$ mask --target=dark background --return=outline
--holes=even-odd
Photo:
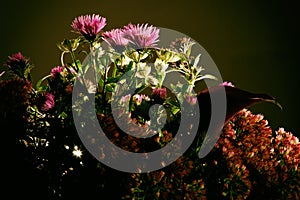
[[[251,110],[256,113],[263,113],[275,131],[281,126],[299,136],[300,135],[299,116],[300,107],[299,102],[299,47],[299,7],[289,2],[279,1],[262,2],[256,1],[182,1],[176,0],[170,1],[162,0],[140,1],[78,0],[66,1],[62,0],[42,1],[23,1],[12,0],[1,3],[1,38],[0,61],[5,63],[7,56],[21,51],[25,56],[30,57],[35,67],[32,71],[34,82],[48,74],[51,68],[60,64],[60,52],[55,44],[66,38],[76,37],[71,31],[70,24],[75,17],[82,14],[99,14],[107,18],[106,30],[123,26],[129,23],[149,23],[155,26],[172,29],[183,33],[191,37],[205,48],[218,66],[224,80],[232,81],[238,87],[250,91],[260,93],[267,93],[277,98],[284,110],[281,110],[273,104],[265,103],[253,106]]]

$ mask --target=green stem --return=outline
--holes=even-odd
[[[102,98],[102,104],[103,110],[104,112],[104,108],[106,107],[106,91],[105,93],[106,82],[107,70],[105,66],[105,68],[103,78],[103,86],[101,94]]]
[[[93,83],[95,84],[96,88],[98,88],[97,73],[96,65],[95,60],[95,46],[94,48],[92,41],[90,44],[90,55],[91,53],[90,61],[91,65],[94,75],[94,81]]]
[[[75,55],[73,51],[70,51],[70,54],[73,62],[74,62],[76,69],[77,73],[79,69],[79,68],[77,64],[77,61]]]
[[[63,51],[61,54],[61,65],[64,66],[64,56],[65,52]]]
[[[113,66],[112,77],[115,78],[116,77],[117,69],[115,62]]]

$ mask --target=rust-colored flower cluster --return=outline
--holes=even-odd
[[[125,196],[124,199],[135,199],[140,196],[146,197],[146,199],[174,199],[178,200],[185,199],[189,200],[196,199],[203,200],[207,199],[207,193],[204,180],[200,175],[199,171],[196,170],[198,164],[193,161],[188,157],[182,156],[175,162],[163,169],[155,171],[145,174],[132,174],[132,180],[130,183],[131,188],[130,193]]]
[[[232,174],[236,175],[245,182],[249,189],[254,188],[262,187],[261,190],[262,193],[269,190],[280,199],[299,199],[300,187],[300,172],[299,168],[300,152],[300,144],[298,138],[291,133],[286,131],[282,128],[273,133],[266,119],[261,114],[255,115],[248,110],[244,109],[234,116],[224,128],[223,133],[216,146],[216,148],[221,150],[224,157],[228,163],[228,167],[232,170]],[[266,185],[263,186],[259,184],[263,180]],[[249,195],[250,190],[246,193]]]
[[[299,199],[300,185],[300,172],[299,168],[300,150],[300,146],[299,139],[289,132],[280,127],[274,134],[266,119],[260,114],[254,114],[248,110],[244,109],[239,112],[224,126],[222,134],[213,150],[206,158],[200,159],[195,158],[194,152],[190,151],[180,157],[177,161],[162,169],[145,174],[133,174],[132,177],[130,194],[127,195],[127,199],[133,199],[139,196],[148,194],[156,194],[148,198],[157,199],[254,199],[260,198],[273,199]],[[157,138],[156,142],[161,142]]]

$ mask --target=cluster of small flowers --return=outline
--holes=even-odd
[[[173,51],[180,52],[188,55],[189,57],[190,52],[188,52],[191,47],[196,43],[189,38],[185,37],[182,38],[179,38],[174,41],[172,41],[170,45],[170,49]]]
[[[261,114],[255,115],[248,110],[244,109],[234,116],[228,124],[223,128],[223,133],[216,146],[216,148],[222,149],[223,155],[228,162],[229,166],[232,166],[243,169],[243,174],[238,174],[238,176],[247,181],[250,189],[251,189],[249,179],[251,175],[256,176],[253,174],[249,174],[249,172],[256,171],[260,174],[260,177],[266,180],[267,187],[276,188],[277,192],[285,198],[299,199],[300,186],[299,182],[300,176],[299,164],[300,158],[300,144],[297,137],[281,128],[273,135],[272,130]],[[256,184],[253,180],[252,184]],[[246,165],[249,170],[246,169]]]
[[[243,150],[238,147],[244,144],[241,141],[237,142],[237,138],[235,134],[235,130],[231,123],[224,127],[222,135],[215,146],[215,148],[221,150],[222,158],[226,160],[226,164],[229,172],[227,177],[223,178],[226,180],[224,182],[222,196],[228,196],[228,194],[231,198],[238,199],[243,199],[249,196],[252,186],[252,185],[249,179],[249,171],[243,162]],[[218,165],[218,161],[216,159],[213,164]],[[232,190],[234,190],[238,193],[232,193]],[[238,195],[236,196],[231,196],[232,195]]]
[[[133,120],[130,116],[126,115],[123,115],[119,117],[120,121],[126,122],[126,125],[123,125],[117,126],[115,121],[113,117],[111,116],[98,115],[98,119],[101,126],[105,131],[106,135],[110,140],[113,143],[123,149],[132,152],[145,152],[156,150],[159,146],[154,139],[149,139],[145,140],[132,136],[133,134],[141,136],[145,134],[146,133],[148,128],[147,124],[143,126],[137,126],[137,121],[134,117]],[[127,129],[123,130],[120,126],[124,128],[124,127]],[[132,135],[126,133],[130,132]]]
[[[203,200],[207,199],[207,193],[204,180],[200,177],[200,173],[194,173],[197,165],[193,160],[186,156],[181,156],[177,161],[173,163],[169,166],[167,168],[151,172],[147,174],[132,174],[132,181],[130,182],[131,190],[131,194],[126,195],[124,199],[135,199],[131,197],[138,196],[140,192],[144,196],[147,189],[147,198],[152,199],[196,199]],[[149,187],[148,182],[152,182],[153,187]]]

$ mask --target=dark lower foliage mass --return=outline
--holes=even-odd
[[[3,160],[8,179],[4,184],[10,198],[35,199],[129,199],[133,200],[144,199],[148,200],[159,199],[271,199],[299,199],[300,187],[300,142],[296,136],[282,128],[272,129],[262,114],[251,113],[249,106],[262,102],[276,102],[274,98],[265,94],[255,94],[235,87],[229,82],[222,82],[199,90],[195,84],[206,79],[215,80],[214,75],[203,73],[205,69],[201,66],[200,55],[191,54],[192,46],[196,43],[187,38],[179,38],[172,42],[169,48],[157,48],[160,29],[147,24],[129,24],[120,29],[105,31],[106,19],[98,15],[86,15],[75,18],[72,24],[73,31],[80,35],[76,38],[62,41],[58,46],[61,51],[61,65],[52,68],[51,72],[33,87],[30,72],[33,66],[28,58],[19,53],[9,56],[7,61],[0,69],[0,125],[3,129],[4,141],[10,141]],[[147,166],[142,162],[137,164],[130,173],[109,166],[121,154],[107,144],[112,144],[128,152],[139,153],[147,157],[147,152],[154,152],[167,146],[174,140],[172,152],[164,152],[159,169],[143,171]],[[226,110],[223,119],[210,129],[212,134],[207,134],[212,120],[213,95],[224,98]],[[93,132],[98,124],[103,129],[109,141],[103,144],[101,137]],[[165,79],[171,73],[177,73],[178,82],[165,86]],[[185,152],[180,154],[186,138],[190,138],[193,131],[197,133]],[[201,157],[202,147],[209,147],[210,143],[211,149],[207,155]],[[78,59],[83,52],[88,53],[84,62]],[[168,159],[173,155],[178,155],[173,162],[168,163]],[[90,147],[94,147],[97,157],[91,152]],[[14,151],[6,153],[13,145]],[[90,130],[83,133],[79,134],[79,130]],[[199,115],[201,120],[193,122]],[[89,123],[93,119],[97,125]],[[69,55],[70,61],[64,55]],[[186,129],[181,129],[182,123]],[[107,158],[112,159],[106,163]]]

